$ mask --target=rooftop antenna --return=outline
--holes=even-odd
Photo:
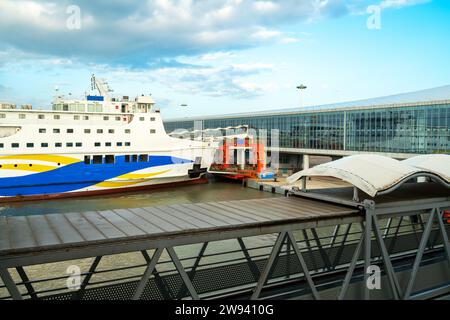
[[[307,88],[307,86],[303,84],[301,84],[296,87],[299,90],[300,94],[300,107],[302,107],[302,95],[301,97],[302,90],[308,89]]]

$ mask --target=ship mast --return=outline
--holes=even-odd
[[[109,93],[113,91],[105,80],[103,80],[96,78],[94,74],[92,74],[91,79],[91,90],[97,90],[100,96],[103,96],[105,101],[109,101],[111,100],[109,94]]]

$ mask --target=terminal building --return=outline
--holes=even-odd
[[[374,153],[402,159],[421,154],[450,153],[450,85],[420,91],[358,101],[299,108],[247,113],[209,116],[190,118],[166,119],[164,123],[167,133],[173,132],[178,129],[192,130],[200,126],[204,129],[234,127],[245,125],[255,130],[266,129],[270,135],[271,129],[279,129],[280,168],[296,169],[309,167],[309,155],[323,155],[335,158],[348,155],[366,153]],[[271,142],[269,137],[268,149],[270,152]]]

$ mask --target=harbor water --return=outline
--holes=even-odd
[[[206,202],[251,199],[255,199],[276,196],[270,193],[262,192],[248,188],[243,187],[239,182],[209,179],[208,183],[202,184],[165,188],[136,192],[98,196],[60,199],[54,200],[32,201],[27,201],[6,203],[0,204],[0,216],[19,216],[47,214],[56,214],[76,212],[96,211],[133,208],[164,205]]]

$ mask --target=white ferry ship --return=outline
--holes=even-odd
[[[109,96],[110,90],[106,82],[98,79],[93,74],[90,88],[98,91],[97,95],[86,95],[85,100],[66,99],[62,96],[56,96],[51,110],[34,110],[28,105],[18,109],[10,105],[2,105],[0,112],[0,201],[6,201],[75,196],[89,194],[100,194],[142,189],[176,183],[192,183],[202,177],[210,166],[216,148],[212,142],[173,138],[166,134],[159,111],[154,109],[154,102],[151,96],[139,96],[132,100],[127,97],[116,99]]]

